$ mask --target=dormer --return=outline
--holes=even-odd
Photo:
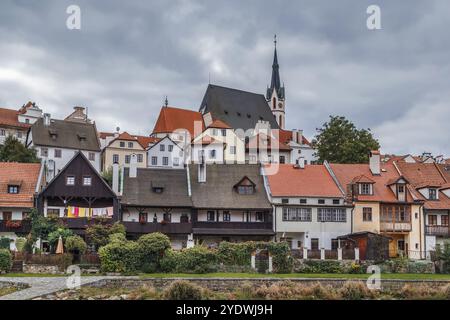
[[[441,186],[440,186],[436,184],[425,184],[420,186],[419,186],[416,188],[422,195],[424,197],[428,200],[435,201],[435,200],[439,200],[439,190]]]
[[[8,182],[7,189],[7,193],[10,194],[18,194],[20,193],[20,189],[22,184],[22,181],[18,181],[12,180]]]
[[[160,194],[164,192],[165,186],[163,183],[155,181],[152,181],[151,184],[151,189],[153,193],[155,193]]]
[[[450,183],[446,183],[448,184],[443,185],[439,190],[443,193],[449,198],[450,198]]]
[[[234,191],[241,195],[250,195],[255,193],[255,190],[256,184],[252,181],[246,176],[239,181],[239,182],[233,186]]]
[[[86,141],[87,139],[87,137],[85,133],[77,133],[78,140],[81,141]]]
[[[49,130],[49,134],[52,139],[52,140],[56,140],[58,136],[58,131],[55,129],[49,129],[48,132]]]
[[[356,187],[354,191],[357,195],[366,195],[370,196],[374,194],[374,187],[375,181],[374,181],[366,176],[364,175],[363,175],[355,177],[352,181],[352,185]]]
[[[401,177],[395,178],[390,180],[387,184],[387,185],[395,195],[398,201],[406,202],[407,200],[407,193],[406,186],[408,182],[402,175]]]

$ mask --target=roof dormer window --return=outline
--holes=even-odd
[[[243,177],[234,187],[235,190],[238,194],[243,195],[249,195],[254,193],[255,191],[255,184],[247,177]]]
[[[427,199],[432,200],[437,200],[437,189],[433,188],[430,188],[429,191],[429,198]]]
[[[18,194],[19,192],[19,185],[8,185],[8,193],[11,194]]]
[[[362,195],[372,195],[373,193],[373,185],[369,183],[360,183],[359,186],[359,194]]]

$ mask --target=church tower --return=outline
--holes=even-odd
[[[285,128],[285,92],[284,83],[282,87],[281,84],[279,70],[279,66],[277,56],[277,51],[276,44],[277,46],[276,34],[274,37],[274,58],[272,68],[272,72],[271,85],[267,88],[266,99],[277,122],[280,128],[283,129]]]

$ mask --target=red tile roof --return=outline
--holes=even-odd
[[[0,165],[0,207],[8,207],[31,208],[35,205],[33,201],[40,170],[42,164],[36,163],[9,163],[2,162]],[[20,184],[19,194],[8,194],[8,184]]]
[[[199,112],[190,110],[171,107],[162,107],[157,121],[153,130],[153,134],[160,133],[171,133],[178,129],[184,129],[188,130],[192,139],[194,136],[194,122],[198,121],[201,125],[201,132],[203,132],[205,128],[202,114]]]
[[[348,191],[348,186],[352,184],[354,180],[363,175],[374,182],[373,187],[374,191],[374,195],[358,195],[358,201],[392,202],[398,202],[397,198],[388,185],[389,181],[400,176],[392,163],[385,164],[381,163],[381,167],[382,171],[380,175],[372,175],[368,164],[330,164],[331,167],[337,178],[344,190]]]
[[[114,133],[106,132],[99,132],[99,138],[102,139],[106,139],[108,137],[113,137],[114,135]]]
[[[206,145],[218,143],[223,143],[213,138],[208,135],[206,135],[197,140],[192,142],[192,144],[197,145]]]
[[[258,150],[263,147],[261,146],[260,148],[260,144],[263,144],[263,141],[267,141],[267,143],[264,147],[269,151],[272,150],[272,146],[275,146],[276,138],[266,136],[268,135],[261,133],[255,136],[251,137],[250,137],[249,141],[246,145],[246,149],[248,150],[252,149],[253,150]],[[280,141],[278,141],[278,151],[290,151],[291,147]]]
[[[209,128],[228,129],[231,129],[231,127],[227,124],[221,120],[217,119],[218,120],[214,120],[208,127]]]
[[[160,138],[144,136],[135,136],[140,144],[141,144],[145,149],[148,148],[149,144],[153,144],[159,141],[160,139]]]
[[[315,197],[344,197],[330,175],[324,165],[305,165],[305,169],[296,168],[291,164],[280,164],[277,174],[267,176],[272,196]]]
[[[288,144],[291,140],[292,142],[292,131],[288,130],[279,130],[279,139],[281,143]],[[302,134],[302,144],[305,144],[311,146],[311,144]]]
[[[132,135],[125,131],[125,132],[120,133],[117,137],[110,142],[109,145],[111,145],[114,141],[118,140],[129,141],[135,141],[139,143],[142,147],[142,148],[147,149],[150,143],[152,144],[160,140],[159,138],[153,137],[144,136]],[[108,135],[102,135],[106,137]],[[105,133],[103,134],[107,134],[109,133]]]
[[[30,127],[32,125],[28,124],[19,122],[18,119],[19,111],[4,108],[0,108],[0,126],[5,126],[18,128],[22,128],[26,129]]]

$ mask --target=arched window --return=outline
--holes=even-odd
[[[279,118],[279,126],[282,127],[282,115],[280,115]]]
[[[276,109],[276,99],[274,96],[272,100],[273,109]]]

